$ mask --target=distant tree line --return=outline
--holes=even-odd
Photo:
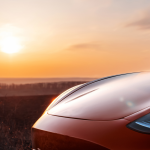
[[[74,86],[85,83],[86,82],[88,81],[83,82],[85,81],[73,81],[71,82],[59,82],[43,83],[26,84],[8,84],[0,83],[0,96],[17,96],[34,95],[44,95],[59,94],[68,89]]]

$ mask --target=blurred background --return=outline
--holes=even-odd
[[[7,0],[3,1],[1,0],[0,3],[0,53],[0,77],[34,77],[43,78],[55,77],[88,77],[97,78],[110,75],[136,71],[147,70],[149,69],[149,57],[150,53],[149,50],[150,46],[149,42],[150,38],[150,1],[148,0],[98,0],[39,0]]]

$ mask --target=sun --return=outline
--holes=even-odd
[[[22,38],[21,33],[22,35],[22,29],[21,29],[10,24],[6,24],[0,27],[0,51],[2,51],[2,52],[10,54],[17,53],[23,48],[22,43]]]
[[[21,46],[19,38],[18,38],[14,36],[6,36],[2,38],[1,41],[0,46],[1,44],[1,51],[9,54],[15,53],[19,52],[22,48],[22,46]]]

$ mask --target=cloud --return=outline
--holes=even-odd
[[[143,13],[142,12],[142,16],[141,14],[139,18],[138,16],[138,19],[134,19],[134,21],[132,21],[125,26],[128,27],[135,27],[141,30],[150,30],[150,10],[147,11]]]
[[[99,44],[95,43],[79,43],[81,44],[72,45],[67,48],[67,50],[73,50],[71,51],[80,50],[85,50],[83,51],[87,50],[85,51],[94,50],[100,50],[101,48]]]

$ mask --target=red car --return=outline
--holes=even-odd
[[[131,73],[107,77],[83,84],[72,88],[66,91],[56,98],[48,108],[37,122],[33,125],[32,130],[32,138],[33,150],[110,150],[150,150],[150,72],[144,72],[140,73]]]

